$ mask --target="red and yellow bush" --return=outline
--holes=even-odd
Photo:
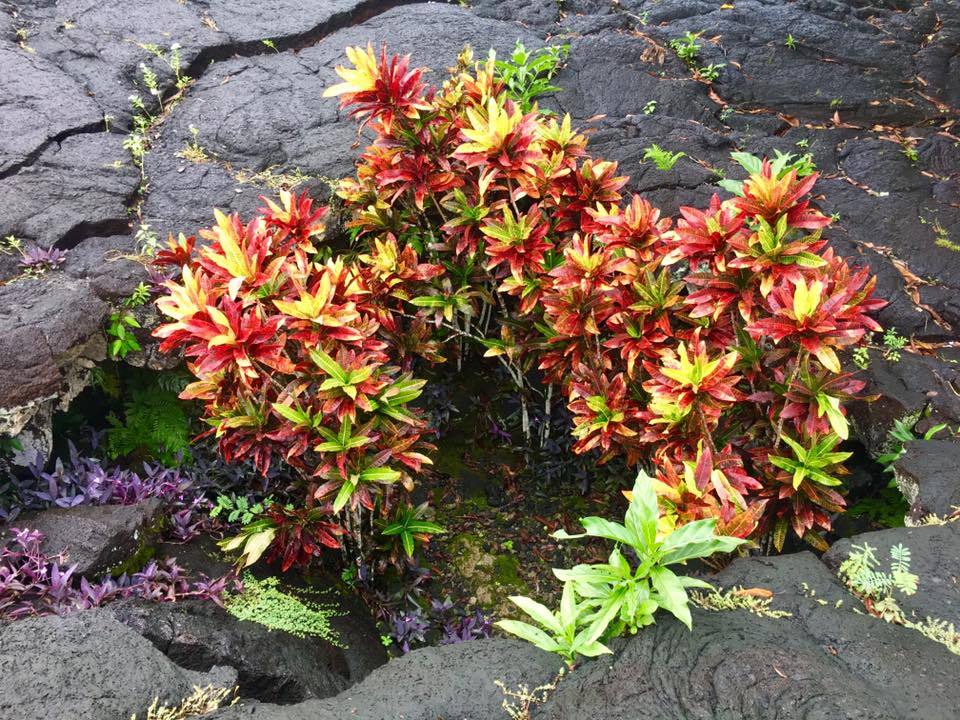
[[[368,49],[349,49],[354,68],[337,68],[344,82],[329,89],[373,137],[351,177],[338,185],[360,253],[353,259],[317,259],[322,211],[287,195],[248,225],[219,215],[217,227],[201,234],[212,243],[194,254],[190,239],[163,258],[187,266],[159,308],[174,321],[158,329],[165,351],[183,347],[198,379],[184,395],[201,399],[226,457],[253,454],[261,468],[278,456],[310,477],[308,503],[332,500],[331,515],[347,503],[369,507],[423,464],[423,421],[405,406],[423,386],[410,375],[414,355],[433,362],[475,339],[509,368],[521,395],[533,393],[528,376],[538,372],[561,389],[573,418],[577,452],[597,451],[602,462],[616,455],[656,469],[658,491],[669,524],[716,516],[723,531],[741,537],[771,534],[779,548],[788,529],[816,545],[844,502],[838,478],[846,455],[834,448],[848,434],[843,403],[864,385],[842,371],[838,354],[880,327],[867,315],[884,303],[871,297],[875,280],[834,255],[821,234],[832,222],[809,203],[817,177],[782,156],[772,162],[735,154],[750,174],[736,198],[713,198],[707,209],[683,208],[675,222],[638,196],[620,195],[627,182],[615,163],[590,158],[585,137],[565,118],[521,110],[498,80],[492,60],[474,67],[468,52],[441,87],[429,87],[406,60]]]

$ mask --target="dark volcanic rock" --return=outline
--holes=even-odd
[[[241,696],[269,702],[289,703],[313,697],[322,698],[334,695],[361,680],[363,676],[353,676],[347,657],[352,648],[340,648],[322,639],[311,637],[298,637],[282,631],[273,631],[254,622],[239,621],[221,608],[207,601],[189,601],[158,605],[136,601],[116,604],[109,608],[116,618],[149,640],[168,657],[182,667],[194,670],[207,670],[218,665],[230,665],[237,670]],[[371,641],[385,662],[385,653],[375,634]]]
[[[446,68],[454,64],[465,43],[473,45],[479,58],[490,46],[506,53],[518,37],[532,47],[541,42],[536,35],[515,24],[479,18],[465,9],[446,5],[418,4],[394,8],[361,24],[337,32],[295,54],[286,53],[237,58],[214,65],[192,89],[163,132],[168,151],[177,152],[193,137],[189,127],[196,127],[199,144],[221,163],[229,163],[234,172],[241,170],[257,172],[270,168],[297,169],[308,175],[335,178],[352,171],[357,127],[352,119],[341,117],[336,99],[322,97],[323,90],[339,81],[333,67],[345,63],[344,50],[346,46],[388,43],[392,52],[411,53],[413,65],[431,67],[434,81],[440,81]]]
[[[156,540],[161,504],[160,500],[152,498],[133,505],[81,505],[74,508],[55,508],[19,518],[18,525],[42,532],[45,537],[42,547],[45,553],[52,555],[63,552],[67,555],[66,565],[76,565],[76,576],[96,577],[116,571],[118,567],[140,554]]]
[[[250,717],[266,720],[341,720],[348,717],[366,720],[434,720],[441,718],[461,720],[490,720],[504,716],[501,704],[504,696],[493,681],[500,680],[511,690],[521,683],[534,687],[550,680],[556,675],[563,661],[518,640],[495,639],[418,649],[374,671],[363,682],[331,699],[310,701],[287,707],[267,705],[238,706],[210,715],[211,720],[231,720]]]
[[[0,179],[31,162],[43,149],[73,132],[103,129],[102,114],[96,104],[84,93],[82,85],[69,76],[62,73],[52,64],[9,42],[0,42],[0,154]]]
[[[910,505],[910,517],[917,522],[932,514],[945,518],[960,509],[960,445],[949,440],[933,439],[916,441],[905,444],[905,454],[895,463],[894,468],[897,484]]]
[[[71,136],[49,146],[28,166],[0,180],[0,193],[5,199],[5,207],[0,222],[0,236],[14,235],[22,240],[31,240],[45,247],[53,245],[68,249],[89,236],[128,232],[129,226],[127,206],[140,181],[140,172],[131,164],[128,152],[122,147],[123,135],[99,132]]]
[[[869,544],[875,551],[882,572],[890,572],[890,548],[900,543],[909,550],[911,555],[910,571],[919,577],[918,591],[910,596],[894,591],[894,597],[907,616],[914,621],[922,621],[928,617],[960,625],[960,534],[960,526],[952,522],[946,524],[907,528],[897,528],[863,534],[837,542],[824,556],[824,562],[835,569],[849,556],[852,545]]]
[[[0,628],[0,720],[49,720],[54,717],[75,720],[129,720],[134,715],[144,717],[147,708],[155,698],[172,705],[190,694],[194,685],[232,686],[235,679],[234,673],[221,668],[208,675],[187,671],[175,665],[139,635],[101,611],[88,611],[65,617],[52,616],[18,621]]]
[[[919,417],[925,410],[929,411],[929,422],[960,423],[960,401],[954,389],[960,382],[960,374],[954,365],[930,356],[902,352],[899,362],[884,360],[881,353],[871,351],[868,369],[858,374],[868,382],[862,394],[866,396],[879,395],[873,401],[854,401],[849,405],[850,416],[855,433],[872,456],[886,452],[889,441],[888,435],[895,421],[910,416]]]
[[[671,617],[659,616],[656,625],[639,632],[614,658],[600,658],[577,670],[561,683],[539,717],[548,720],[588,717],[592,720],[627,720],[637,717],[637,708],[643,708],[643,715],[665,720],[770,718],[902,720],[906,718],[945,720],[954,716],[960,691],[953,679],[960,670],[960,658],[917,633],[853,611],[860,603],[841,590],[826,568],[807,552],[798,556],[736,561],[729,570],[710,580],[726,586],[733,584],[771,589],[775,594],[774,607],[794,612],[791,617],[777,619],[759,617],[742,610],[713,612],[694,609],[692,633]],[[802,582],[818,594],[806,597]]]
[[[58,270],[39,280],[20,281],[0,287],[0,411],[0,431],[16,434],[39,408],[41,403],[62,394],[68,399],[79,390],[88,369],[94,360],[102,360],[105,356],[106,345],[100,330],[109,307],[92,292],[87,282],[66,277]]]

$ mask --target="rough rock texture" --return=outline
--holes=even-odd
[[[870,266],[889,305],[880,314],[881,323],[930,342],[953,339],[960,324],[960,153],[951,124],[960,102],[960,14],[951,0],[924,3],[748,0],[725,4],[691,0],[535,0],[477,0],[471,8],[397,0],[273,1],[267,6],[252,0],[49,0],[34,2],[9,1],[0,14],[0,185],[8,202],[0,233],[70,249],[69,265],[76,269],[0,290],[0,430],[17,433],[32,419],[47,421],[56,400],[66,402],[83,378],[82,363],[97,358],[96,341],[110,303],[130,291],[138,275],[133,263],[103,261],[134,251],[133,233],[141,219],[159,232],[193,232],[210,221],[212,207],[249,214],[260,205],[258,195],[293,185],[325,196],[325,180],[350,172],[357,129],[321,94],[348,44],[382,43],[432,68],[438,80],[467,41],[480,57],[490,46],[505,53],[518,38],[532,48],[560,35],[572,46],[568,66],[555,80],[563,91],[543,103],[590,127],[593,152],[619,161],[631,184],[670,214],[680,205],[705,203],[714,191],[719,171],[737,177],[728,152],[811,152],[822,172],[822,206],[840,217],[828,234],[838,251]],[[907,359],[893,365],[875,359],[867,373],[881,399],[852,413],[861,438],[871,452],[884,442],[892,420],[930,404],[935,416],[959,420],[955,369],[934,355]],[[138,92],[159,109],[142,84],[141,62],[156,72],[166,111],[145,161],[145,196],[138,196],[139,175],[119,148],[130,122],[130,94]],[[712,86],[699,81],[668,47],[686,32],[701,33],[697,66],[724,64]],[[686,154],[669,173],[641,159],[652,143]],[[173,104],[175,76],[165,61],[173,44],[180,45],[181,72],[195,80]],[[198,164],[177,155],[195,136],[209,160]],[[53,306],[84,308],[80,318],[46,311]],[[0,256],[0,277],[16,274],[14,260]],[[142,200],[139,217],[125,213]],[[38,437],[50,434],[41,421]]]
[[[909,549],[911,556],[910,571],[919,577],[918,590],[911,596],[895,593],[896,600],[907,615],[920,622],[928,617],[960,625],[960,526],[955,521],[945,525],[908,528],[898,528],[864,534],[836,542],[824,556],[824,562],[835,569],[849,556],[852,545],[868,544],[874,548],[881,565],[878,569],[884,572],[890,572],[890,547],[900,544]]]
[[[904,455],[895,463],[894,468],[897,484],[910,504],[910,517],[917,522],[932,514],[945,518],[960,510],[960,444],[947,440],[933,439],[906,443]]]
[[[639,707],[645,716],[665,719],[824,719],[831,718],[885,720],[952,718],[960,698],[960,689],[952,679],[960,669],[960,659],[942,647],[909,630],[852,610],[861,604],[842,589],[829,571],[810,553],[784,557],[740,560],[711,581],[723,586],[761,587],[775,591],[773,607],[794,613],[791,617],[776,619],[761,617],[739,610],[717,612],[693,610],[693,633],[671,618],[660,616],[656,625],[636,635],[614,658],[601,658],[581,668],[563,681],[538,718],[553,720],[588,717],[592,720],[625,720],[637,717]]]
[[[147,550],[156,539],[162,504],[160,500],[151,498],[134,505],[81,505],[74,508],[54,508],[19,518],[18,525],[42,532],[45,537],[42,548],[45,553],[52,555],[62,552],[66,553],[68,566],[76,564],[76,576],[96,577],[122,569],[125,563]]]
[[[521,683],[534,687],[555,677],[562,663],[559,659],[518,640],[493,639],[444,646],[418,649],[374,671],[364,681],[334,698],[323,700],[312,700],[292,706],[246,704],[214,713],[209,720],[233,720],[250,717],[265,720],[341,720],[348,717],[366,720],[435,720],[439,718],[462,720],[490,720],[504,716],[501,707],[503,695],[493,682],[500,679],[509,689]]]
[[[313,697],[323,698],[334,695],[361,680],[363,676],[353,676],[346,656],[351,651],[314,637],[299,637],[280,631],[272,631],[257,623],[237,620],[224,610],[207,601],[186,601],[159,605],[141,602],[122,602],[110,608],[116,618],[149,640],[170,659],[183,667],[195,670],[208,670],[215,665],[231,665],[237,672],[241,696],[269,702],[290,703]]]
[[[135,714],[142,718],[154,697],[173,705],[190,694],[194,685],[233,686],[236,675],[223,667],[210,674],[195,673],[178,667],[137,634],[101,611],[89,611],[65,617],[55,616],[24,620],[0,627],[0,720],[48,720],[52,718],[70,718],[74,720],[128,720]]]

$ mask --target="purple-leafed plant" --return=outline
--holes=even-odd
[[[230,575],[212,579],[202,576],[191,578],[176,563],[174,558],[149,562],[140,572],[115,578],[105,577],[96,582],[82,576],[77,584],[74,576],[76,565],[65,566],[65,555],[48,555],[42,551],[43,534],[35,530],[12,529],[9,537],[0,547],[0,622],[31,616],[68,613],[99,606],[112,600],[124,598],[140,598],[158,602],[168,602],[188,598],[204,598],[222,605],[223,592],[234,587],[237,578]]]
[[[65,261],[67,252],[54,247],[46,248],[35,246],[22,252],[22,256],[19,265],[23,273],[28,276],[35,277],[41,276],[48,271],[58,269]]]

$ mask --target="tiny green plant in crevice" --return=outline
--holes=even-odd
[[[270,39],[264,39],[260,41],[264,46],[278,54],[280,53],[274,41]]]
[[[896,363],[901,360],[901,355],[900,351],[908,344],[908,339],[900,335],[894,327],[888,327],[884,332],[882,340],[884,348],[883,353],[883,357],[890,362]]]
[[[160,247],[159,237],[149,224],[144,223],[140,223],[134,236],[138,254],[151,258],[155,256]]]
[[[775,610],[771,608],[773,593],[762,588],[744,588],[736,586],[726,590],[720,589],[712,589],[708,591],[691,593],[690,602],[700,608],[712,611],[745,610],[757,616],[778,619],[792,617],[792,613],[782,610]]]
[[[199,141],[199,129],[190,124],[189,129],[192,138],[186,143],[185,147],[176,153],[176,156],[193,163],[200,164],[210,161],[210,157],[202,146]]]
[[[643,112],[646,115],[651,115],[655,113],[657,108],[657,104],[658,104],[656,100],[650,100],[644,105]]]
[[[697,41],[701,33],[694,33],[687,31],[683,37],[672,39],[669,44],[670,48],[675,52],[679,59],[689,66],[694,66],[700,50],[700,46]]]
[[[910,442],[921,440],[928,441],[935,438],[939,433],[946,429],[947,425],[943,423],[937,424],[929,428],[921,435],[916,435],[916,426],[921,418],[920,413],[914,413],[895,420],[893,426],[888,433],[888,439],[883,452],[876,458],[878,463],[884,467],[885,472],[894,472],[894,465],[903,455],[906,451],[905,445]]]
[[[585,532],[573,536],[560,529],[551,537],[562,540],[590,537],[607,539],[616,543],[606,564],[580,564],[570,569],[553,569],[555,576],[564,583],[560,607],[556,612],[528,597],[511,596],[510,600],[534,620],[540,627],[516,620],[500,620],[496,626],[531,642],[541,649],[559,654],[572,666],[579,656],[594,657],[611,652],[603,642],[654,623],[654,614],[661,608],[668,611],[689,628],[692,623],[686,588],[714,589],[702,580],[675,574],[669,566],[720,553],[732,552],[746,541],[738,538],[716,535],[717,520],[713,518],[693,521],[675,529],[668,528],[662,517],[652,478],[641,470],[637,476],[623,524],[596,517],[580,518]]]
[[[725,63],[714,64],[712,63],[705,66],[695,68],[696,75],[701,79],[709,83],[719,78],[720,70],[726,66]]]
[[[175,706],[161,704],[159,698],[155,698],[146,712],[144,720],[186,720],[207,715],[221,708],[232,706],[239,701],[238,687],[224,688],[208,685],[204,687],[194,686],[192,693]],[[139,715],[131,715],[130,720],[138,720]]]
[[[870,364],[869,348],[866,346],[861,346],[854,349],[852,355],[852,359],[855,365],[861,370],[866,370]]]
[[[785,40],[785,46],[792,50],[796,50],[796,41],[792,34],[788,33]]]
[[[225,609],[237,619],[255,622],[273,630],[279,630],[298,637],[318,637],[337,647],[345,647],[331,624],[331,619],[343,614],[334,603],[305,599],[298,596],[303,590],[298,590],[298,595],[282,590],[277,577],[269,577],[261,580],[246,572],[242,577],[243,589],[240,593],[228,595],[225,601]]]
[[[910,139],[904,138],[901,142],[901,153],[915,166],[919,161],[919,156],[918,152]]]
[[[507,60],[498,60],[494,51],[490,50],[490,57],[495,59],[495,68],[496,78],[504,83],[507,91],[520,105],[524,113],[531,112],[538,97],[560,90],[550,82],[567,60],[569,53],[569,45],[548,46],[534,50],[527,50],[521,41],[517,40],[514,50]]]
[[[935,242],[936,246],[960,253],[960,244],[953,242],[950,238],[947,230],[938,222],[934,220],[933,227],[935,235]]]
[[[145,304],[150,298],[149,288],[141,282],[131,295],[122,301],[121,306],[111,313],[106,331],[109,339],[109,354],[112,359],[123,359],[131,352],[139,351],[142,349],[134,334],[134,330],[142,327],[135,316],[133,310]]]
[[[653,144],[646,148],[643,156],[643,160],[653,162],[658,169],[662,171],[671,171],[678,160],[687,154],[683,152],[672,153],[668,150],[663,149],[659,145]]]

